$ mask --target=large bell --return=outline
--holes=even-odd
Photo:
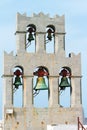
[[[24,84],[21,83],[21,79],[18,75],[16,78],[15,76],[15,81],[13,85],[15,85],[15,87],[17,90],[19,86]]]
[[[30,42],[33,40],[34,40],[33,34],[31,33],[30,32],[27,40]]]
[[[59,85],[62,90],[66,88],[66,87],[70,87],[70,85],[68,81],[68,78],[67,77],[63,77],[62,76],[61,81]]]
[[[34,88],[36,90],[47,90],[48,88],[45,82],[45,78],[41,77],[38,77],[37,80],[37,82]]]

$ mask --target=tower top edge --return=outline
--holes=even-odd
[[[45,18],[48,17],[46,18],[57,19],[63,19],[64,21],[65,15],[64,14],[60,16],[60,15],[57,14],[52,17],[48,14],[44,14],[43,12],[37,13],[39,14],[34,13],[30,16],[26,16],[28,15],[26,13],[20,14],[22,13],[17,12],[17,17],[20,18],[24,18],[22,17],[29,18],[33,18],[34,17],[38,18],[42,17],[40,18],[45,17]]]

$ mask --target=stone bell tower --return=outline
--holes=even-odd
[[[17,13],[16,35],[16,55],[14,55],[12,51],[11,53],[4,52],[4,68],[3,73],[4,87],[4,99],[3,103],[4,113],[3,117],[4,119],[4,130],[41,130],[46,130],[48,124],[52,125],[53,124],[77,124],[77,118],[78,116],[82,122],[83,120],[83,114],[81,98],[81,77],[82,79],[81,72],[81,54],[76,55],[72,53],[67,58],[65,55],[65,21],[64,16],[60,16],[56,15],[55,17],[51,18],[47,15],[42,14],[44,13],[35,14],[31,17],[27,17],[26,14],[20,15],[22,14]],[[42,90],[42,92],[47,91],[48,93],[48,108],[38,108],[34,106],[34,98],[39,95]],[[70,91],[70,107],[63,107],[60,102],[60,96],[61,92],[65,91],[68,87]],[[14,97],[16,96],[16,92],[21,88],[22,94],[22,107],[16,107],[14,104]],[[29,48],[33,46],[34,51],[30,53]],[[16,102],[21,98],[18,94]],[[51,49],[52,45],[53,52],[49,52]]]

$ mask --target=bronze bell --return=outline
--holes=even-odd
[[[68,78],[66,77],[62,77],[61,80],[60,85],[59,83],[59,88],[60,86],[61,90],[63,90],[67,87],[70,87],[70,83],[68,82]]]
[[[21,78],[18,76],[16,76],[15,79],[15,81],[13,85],[15,85],[15,87],[17,90],[19,86],[24,84],[21,83]]]
[[[33,40],[34,40],[33,34],[31,33],[30,32],[27,40],[30,42]]]
[[[41,77],[38,77],[37,80],[37,82],[34,88],[36,90],[47,90],[48,88],[45,82],[45,78]]]
[[[51,42],[52,38],[52,30],[50,29],[48,29],[47,34],[48,32],[48,37],[47,35],[48,40],[50,40]]]
[[[30,41],[34,40],[33,34],[34,30],[31,26],[28,30],[29,35],[28,36],[28,40],[27,38],[28,42],[32,42]]]

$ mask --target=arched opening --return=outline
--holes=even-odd
[[[54,53],[55,52],[54,48],[55,50],[54,44],[55,46],[55,27],[52,25],[48,25],[46,28],[46,40],[45,45],[47,54],[48,53]]]
[[[26,49],[28,52],[32,52],[31,53],[36,51],[36,26],[32,24],[29,24],[26,29],[27,30],[26,37]]]
[[[23,68],[19,66],[16,66],[13,71],[13,84],[12,82],[13,86],[13,105],[16,107],[22,107],[23,105]]]
[[[70,107],[71,105],[71,89],[72,91],[71,84],[71,69],[68,67],[62,67],[59,73],[59,98],[60,106],[63,107]]]
[[[33,78],[33,93],[34,97],[33,98],[35,108],[36,107],[48,107],[48,100],[49,86],[49,77],[48,79],[49,73],[47,68],[43,66],[40,66],[36,68],[33,73],[34,77]]]

